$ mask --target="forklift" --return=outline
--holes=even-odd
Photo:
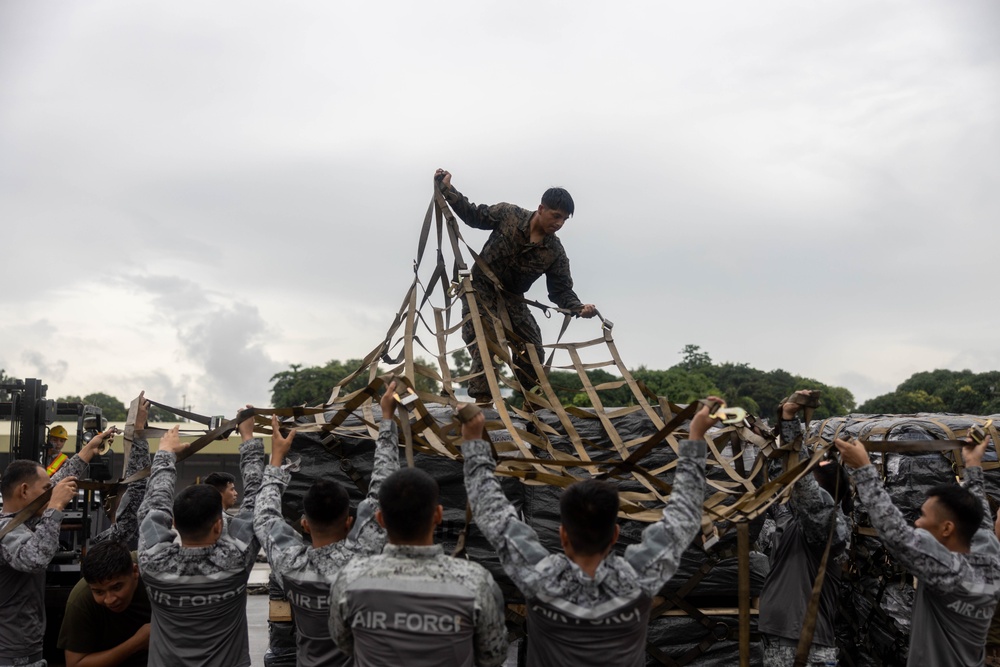
[[[100,407],[73,402],[59,402],[46,398],[47,387],[40,379],[10,380],[0,385],[0,421],[10,420],[10,453],[8,462],[20,459],[38,461],[44,468],[48,462],[47,442],[49,426],[58,421],[75,421],[77,425],[74,453],[78,451],[107,426]],[[110,526],[111,521],[102,509],[104,501],[101,491],[80,490],[74,500],[64,511],[60,534],[60,548],[47,569],[45,598],[46,620],[44,655],[50,666],[63,665],[63,652],[57,649],[56,644],[69,594],[80,578],[80,563],[92,538]],[[113,480],[113,457],[110,451],[95,455],[89,466],[89,479],[96,481]]]

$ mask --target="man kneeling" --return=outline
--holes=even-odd
[[[91,548],[81,563],[82,578],[70,594],[57,645],[65,651],[66,667],[116,666],[139,667],[147,664],[151,611],[146,589],[140,577],[138,567],[127,547],[119,542],[111,541],[101,543]]]

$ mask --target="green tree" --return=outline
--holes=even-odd
[[[291,364],[289,370],[277,373],[270,379],[273,384],[271,401],[274,407],[290,407],[302,405],[318,405],[326,402],[334,386],[361,366],[362,359],[350,359],[342,363],[338,360],[332,360],[323,366],[304,367],[298,364]],[[418,389],[430,393],[436,393],[441,389],[436,380],[417,374],[413,381]],[[342,396],[367,386],[369,376],[365,373],[355,378],[341,390]],[[417,357],[413,363],[436,370],[436,364]],[[384,371],[378,369],[379,375]]]
[[[707,352],[702,352],[700,346],[692,344],[688,344],[681,350],[682,360],[680,366],[689,371],[697,370],[712,364],[711,358]]]
[[[859,411],[866,413],[910,414],[916,412],[943,412],[979,415],[988,415],[1000,413],[1000,371],[993,371],[976,374],[969,370],[956,371],[939,369],[914,374],[898,386],[895,391],[871,399],[860,406]]]
[[[102,408],[102,416],[110,422],[123,421],[127,420],[127,414],[128,410],[122,401],[108,394],[101,392],[97,392],[86,395],[81,402],[87,405],[91,405]]]

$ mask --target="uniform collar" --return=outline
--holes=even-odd
[[[410,558],[435,558],[444,554],[442,546],[438,544],[425,546],[399,545],[387,544],[383,550],[383,554],[391,556]]]

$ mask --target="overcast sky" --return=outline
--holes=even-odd
[[[936,368],[998,370],[997,247],[1000,235],[1000,4],[989,0],[922,2],[552,2],[47,2],[4,0],[0,5],[0,204],[3,287],[0,291],[0,364],[11,376],[43,378],[52,397],[105,390],[126,402],[142,388],[157,401],[178,404],[183,394],[198,412],[228,414],[244,403],[268,404],[271,375],[293,363],[311,365],[365,355],[381,340],[411,280],[417,237],[437,166],[452,171],[455,185],[476,203],[507,201],[534,208],[544,188],[562,184],[576,199],[576,214],[559,234],[571,259],[578,294],[615,322],[615,339],[627,366],[669,367],[685,344],[700,344],[714,359],[780,369],[849,387],[860,401],[890,390],[914,372]],[[594,320],[574,323],[569,336],[585,341],[600,331]],[[481,246],[487,234],[467,228],[469,243]],[[529,295],[546,298],[542,280]]]

